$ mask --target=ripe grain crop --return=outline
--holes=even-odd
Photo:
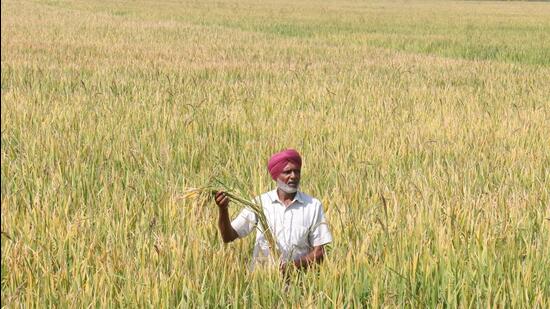
[[[543,2],[351,1],[260,1],[244,0],[201,1],[1,0],[1,250],[1,307],[173,307],[177,306],[294,307],[484,307],[549,308],[550,292],[550,4]],[[303,154],[302,189],[322,201],[334,240],[322,265],[316,270],[294,276],[288,289],[275,270],[247,271],[254,236],[225,246],[217,229],[217,207],[212,203],[200,208],[195,202],[178,198],[185,189],[207,183],[213,174],[246,183],[246,190],[257,195],[273,187],[265,166],[270,154],[290,146]],[[229,212],[234,217],[241,209],[233,202]]]

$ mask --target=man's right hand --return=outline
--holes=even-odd
[[[225,192],[221,191],[218,191],[215,196],[215,201],[219,208],[221,209],[225,209],[228,207],[229,203],[229,197],[226,196]]]

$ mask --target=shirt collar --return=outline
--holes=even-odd
[[[277,202],[282,204],[282,203],[279,199],[276,188],[268,193],[268,197],[269,196],[272,203]],[[306,204],[303,197],[303,194],[299,189],[296,194],[295,197],[291,204],[295,202],[296,201],[300,203],[305,205]]]

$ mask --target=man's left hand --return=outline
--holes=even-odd
[[[292,263],[286,262],[281,262],[279,268],[280,271],[283,276],[286,277],[290,274],[291,271],[294,266]]]

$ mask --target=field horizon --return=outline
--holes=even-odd
[[[550,2],[410,1],[335,1],[172,0],[150,1],[5,0],[1,2],[1,153],[2,307],[324,307],[549,308],[550,300]],[[265,167],[270,154],[285,148],[295,148],[303,155],[302,190],[322,201],[334,240],[318,270],[294,275],[289,289],[274,269],[247,272],[254,236],[224,245],[217,229],[217,209],[213,201],[205,204],[180,198],[187,189],[205,185],[214,177],[246,189],[251,198],[275,187]],[[230,206],[232,218],[241,210]]]

